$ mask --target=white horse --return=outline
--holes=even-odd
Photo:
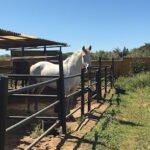
[[[87,71],[88,66],[92,65],[91,64],[90,54],[91,46],[88,47],[90,48],[85,48],[83,45],[82,49],[74,53],[66,59],[63,61],[64,77],[67,76],[73,75],[81,73],[81,68],[85,67]],[[58,76],[59,74],[59,66],[56,64],[51,63],[46,61],[41,61],[35,64],[30,67],[30,74],[33,75],[50,76]],[[65,94],[69,94],[72,90],[74,90],[76,86],[80,83],[80,77],[74,77],[76,78],[66,79],[64,81]],[[50,87],[54,89],[56,89],[56,83],[52,83],[47,86]],[[37,81],[38,82],[44,81],[49,79],[51,78],[38,78]],[[42,89],[41,87],[39,93],[41,93],[42,92],[44,87]]]
[[[86,68],[86,71],[91,64],[90,54],[91,46],[88,47],[90,48],[86,48],[83,46],[81,50],[74,52],[73,54],[63,61],[64,77],[73,75],[80,74],[82,68]],[[35,64],[30,67],[30,74],[32,75],[49,76],[59,76],[59,66],[58,64],[54,64],[46,61],[42,61]],[[75,78],[65,79],[64,82],[64,90],[66,95],[70,93],[75,90],[77,86],[80,82],[80,77],[73,77]],[[54,89],[57,89],[57,85],[56,82],[54,83],[50,83],[50,84],[46,86]],[[50,80],[50,78],[38,78],[37,77],[36,82],[41,82],[46,80]],[[45,86],[42,87],[38,88],[37,89],[37,94],[42,93],[43,89],[44,91]],[[30,111],[30,103],[28,100],[28,111]],[[72,103],[72,101],[65,105],[68,105],[68,110],[71,104],[68,104],[71,103]],[[35,110],[37,110],[38,109],[36,103],[35,106]]]

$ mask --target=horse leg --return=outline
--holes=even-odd
[[[43,91],[45,87],[46,86],[41,86],[43,87],[37,88],[36,92],[37,94],[41,94]],[[40,98],[36,98],[38,99],[35,99],[35,103],[34,108],[35,111],[38,111],[38,103]]]
[[[23,88],[25,84],[24,83],[24,79],[22,79],[21,81],[21,85]]]
[[[13,88],[13,81],[14,80],[10,79],[10,87]]]
[[[31,102],[30,98],[26,98],[27,108],[27,113],[31,113],[30,107],[31,103]],[[35,83],[35,81],[31,79],[27,80],[27,81],[26,85],[29,86],[27,85],[31,85]],[[36,90],[34,87],[33,89],[27,92],[27,94],[31,94],[35,93],[35,89]]]
[[[31,101],[28,97],[26,101],[27,103],[27,113],[31,113],[30,107],[31,103]],[[30,93],[29,91],[29,94],[33,94],[35,90],[34,88]]]
[[[28,79],[22,79],[22,87],[26,86],[28,82]]]
[[[28,93],[33,94],[37,94],[35,93],[40,94],[41,94],[45,87],[46,86],[43,86],[39,88],[35,88],[33,89]],[[27,112],[30,113],[31,112],[30,107],[31,103],[30,99],[27,99]],[[37,111],[38,111],[38,102],[39,100],[38,99],[40,98],[34,100],[34,110]],[[29,85],[35,84],[35,81],[33,80],[29,80],[28,82],[28,86]]]
[[[15,86],[15,89],[17,89],[17,86],[18,80],[17,78],[14,82]]]
[[[66,114],[69,114],[70,112],[70,103],[72,96],[68,98],[65,100],[66,112]],[[64,93],[67,95],[71,94],[70,93],[70,90],[66,90],[69,91]]]
[[[28,79],[25,79],[25,85],[26,87],[28,83]]]

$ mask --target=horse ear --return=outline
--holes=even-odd
[[[91,44],[89,47],[89,50],[93,49],[92,48]]]
[[[83,46],[82,49],[85,54],[87,53],[86,48],[85,50],[85,46]]]
[[[82,48],[83,52],[85,50],[85,46],[83,46]]]

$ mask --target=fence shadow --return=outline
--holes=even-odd
[[[115,118],[115,120],[119,122],[121,124],[131,126],[145,126],[139,123],[135,123],[130,121],[118,119],[119,118]]]
[[[70,135],[66,135],[62,141],[57,145],[56,150],[60,150],[64,144],[66,140],[72,140],[72,141],[75,145],[73,149],[74,150],[78,150],[78,149],[81,145],[82,144],[90,144],[92,148],[92,150],[96,150],[96,146],[98,145],[102,145],[102,146],[107,148],[109,149],[113,149],[113,148],[108,146],[108,145],[103,142],[98,141],[98,137],[99,138],[97,133],[95,133],[94,138],[94,140],[92,140],[84,139],[85,135],[80,138],[76,136]]]
[[[85,137],[87,134],[87,132],[81,136],[78,136],[80,137],[73,135],[75,134],[68,134],[64,136],[56,147],[56,150],[60,150],[65,144],[65,142],[70,141],[73,143],[73,148],[71,149],[76,150],[82,145],[80,144],[90,144],[92,148],[92,150],[96,150],[96,145],[98,145],[98,144],[103,146],[104,147],[108,148],[109,149],[113,149],[104,143],[99,141],[98,140],[99,137],[97,133],[95,133],[94,138],[94,140],[91,140],[85,139]],[[95,115],[91,113],[87,115],[89,119],[89,120],[93,120],[97,122],[96,123],[95,125],[96,125],[105,112],[111,105],[109,105],[105,111],[103,113],[96,111],[96,109],[101,107],[102,105],[101,103],[100,105],[93,109],[92,112],[94,112],[96,115],[98,112],[99,116]],[[93,126],[88,133],[91,132],[94,126]],[[87,123],[84,125],[85,126]]]

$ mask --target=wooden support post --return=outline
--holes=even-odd
[[[82,69],[81,72],[81,118],[83,118],[84,112],[84,69]]]
[[[59,57],[59,71],[60,77],[58,87],[59,85],[59,91],[60,105],[60,112],[59,114],[61,115],[59,115],[62,127],[62,130],[63,134],[66,134],[66,109],[65,105],[66,107],[65,102],[66,104],[65,98],[64,83],[64,77],[63,64],[62,51],[60,46]]]
[[[8,81],[7,77],[0,77],[0,119],[1,119],[0,123],[1,121],[0,126],[0,150],[4,150],[5,144],[5,134],[6,124],[7,112],[6,114],[7,107],[8,91]]]

